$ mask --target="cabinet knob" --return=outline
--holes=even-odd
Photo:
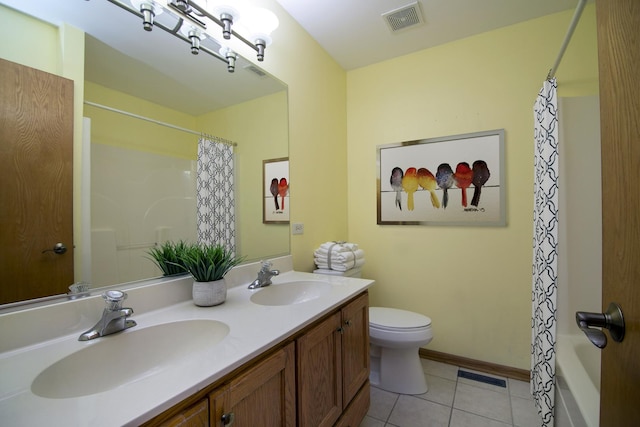
[[[336,330],[336,332],[340,332],[338,333],[342,334],[344,333],[344,328],[342,327],[338,327]]]
[[[235,419],[235,416],[233,412],[228,413],[224,414],[221,417],[222,424],[225,426],[231,426],[233,423]]]
[[[345,320],[344,323],[346,326],[350,326],[352,325],[352,321],[349,319],[347,320]]]

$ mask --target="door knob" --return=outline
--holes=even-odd
[[[57,254],[62,254],[66,253],[67,249],[67,248],[64,244],[59,242],[60,243],[56,243],[52,249],[47,249],[42,251],[42,253],[51,252],[53,252]]]
[[[625,325],[622,311],[619,305],[615,303],[611,303],[605,313],[576,312],[576,322],[578,326],[585,334],[590,341],[599,348],[604,348],[607,344],[607,338],[603,331],[595,328],[601,328],[608,329],[611,337],[614,341],[619,342],[623,340],[625,333]]]

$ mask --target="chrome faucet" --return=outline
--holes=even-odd
[[[268,286],[272,284],[271,277],[279,275],[279,270],[270,270],[273,264],[269,261],[263,261],[262,266],[260,270],[257,275],[257,279],[252,282],[248,287],[250,289],[254,289]]]
[[[106,302],[106,306],[103,311],[102,317],[94,327],[81,334],[78,340],[85,341],[115,333],[133,327],[137,324],[134,320],[126,319],[133,314],[133,309],[129,308],[122,308],[122,301],[127,298],[127,294],[121,291],[115,290],[111,290],[105,292],[102,296]]]

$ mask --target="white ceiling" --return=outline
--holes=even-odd
[[[240,58],[234,74],[227,73],[225,64],[203,53],[194,58],[185,43],[168,35],[160,29],[144,32],[139,18],[104,0],[0,0],[3,4],[56,25],[65,22],[81,29],[87,33],[85,60],[85,79],[192,115],[196,115],[284,89],[282,83],[273,78],[261,78],[244,68],[250,63]],[[424,21],[422,25],[392,34],[380,14],[408,5],[416,0],[277,0],[345,70],[349,70],[508,25],[576,7],[578,0],[418,0]],[[217,51],[217,45],[207,39],[202,43]],[[276,31],[273,35],[274,45],[282,35]],[[163,13],[155,19],[168,19],[170,14]]]
[[[276,0],[330,54],[344,69],[349,70],[492,30],[498,28],[576,7],[579,0],[418,0],[424,21],[423,25],[392,33],[381,15],[386,12],[403,7],[417,0]]]

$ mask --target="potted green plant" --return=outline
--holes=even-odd
[[[183,274],[187,274],[189,272],[182,263],[181,258],[183,254],[190,245],[181,240],[177,242],[167,241],[153,247],[147,251],[148,258],[155,263],[157,267],[161,270],[164,276],[171,276]]]
[[[227,289],[224,277],[232,268],[242,262],[245,257],[236,257],[234,253],[223,245],[217,244],[210,245],[204,244],[192,244],[183,252],[180,258],[181,262],[194,279],[192,294],[194,303],[199,306],[212,306],[222,304],[226,299]]]

